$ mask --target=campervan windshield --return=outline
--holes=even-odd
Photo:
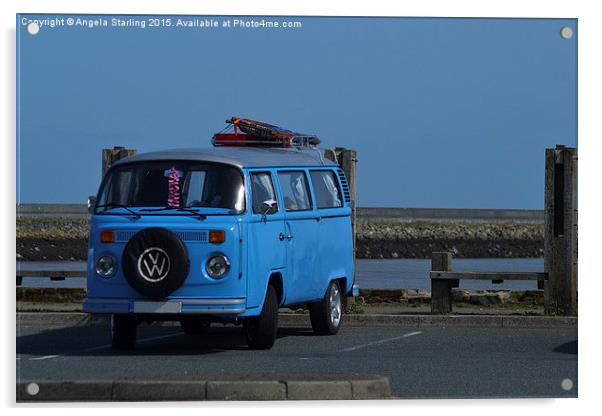
[[[124,213],[123,208],[157,208],[166,211],[170,209],[194,209],[206,213],[239,214],[244,211],[244,189],[242,172],[236,168],[228,165],[177,160],[179,161],[150,161],[115,166],[109,172],[100,193],[96,209],[96,213]]]

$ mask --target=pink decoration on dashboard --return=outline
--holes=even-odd
[[[168,181],[168,198],[167,202],[168,206],[176,208],[180,208],[180,180],[179,171],[173,167],[169,170]]]

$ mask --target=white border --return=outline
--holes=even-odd
[[[350,403],[346,402],[328,403],[272,403],[205,403],[201,405],[205,410],[220,412],[226,407],[253,414],[264,413],[263,409],[305,414],[311,408],[328,406],[331,411],[359,414],[367,412],[373,406],[397,412],[401,410],[414,411],[436,410],[454,414],[464,414],[467,410],[504,414],[519,408],[534,412],[578,414],[592,406],[602,394],[598,393],[598,375],[602,374],[596,352],[598,347],[600,324],[596,317],[596,307],[600,302],[595,295],[601,291],[599,265],[595,262],[602,228],[595,208],[601,188],[597,181],[600,177],[600,121],[602,114],[600,79],[602,72],[600,48],[602,22],[595,1],[530,1],[524,0],[486,1],[452,1],[438,0],[392,3],[378,0],[361,2],[337,1],[207,1],[192,2],[188,0],[157,1],[115,0],[81,2],[71,0],[0,2],[3,31],[2,54],[2,80],[5,96],[0,105],[4,130],[3,168],[5,185],[2,189],[5,201],[2,205],[3,239],[0,261],[4,265],[4,305],[9,309],[5,315],[5,337],[0,354],[5,361],[5,372],[2,386],[3,402],[10,406],[14,401],[14,363],[15,345],[14,290],[15,206],[15,13],[113,13],[136,14],[190,14],[374,16],[527,17],[578,18],[579,59],[579,218],[579,272],[581,276],[579,307],[580,321],[579,344],[579,400],[552,400],[400,401]],[[80,412],[105,413],[107,405],[79,410],[63,403],[61,412],[71,413]],[[163,413],[176,404],[142,404],[153,409],[151,413]],[[199,412],[198,404],[183,404],[187,411]],[[38,406],[19,406],[30,407],[29,412],[38,413]],[[127,404],[119,407],[130,407],[138,405]]]

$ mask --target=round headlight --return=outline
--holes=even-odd
[[[225,276],[228,272],[230,268],[230,263],[228,259],[225,255],[220,254],[216,254],[209,258],[206,265],[206,270],[209,276],[215,279],[219,279]]]
[[[96,271],[100,276],[104,278],[108,278],[114,275],[116,271],[117,267],[116,268],[117,263],[116,259],[112,256],[102,256],[97,260],[96,267]]]

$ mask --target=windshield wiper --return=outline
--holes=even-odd
[[[183,208],[179,208],[175,209],[178,211],[187,212],[196,215],[199,220],[204,220],[208,217],[207,216],[198,212],[199,210],[194,208],[186,207],[181,207]]]
[[[185,212],[190,213],[194,215],[200,220],[204,220],[207,216],[198,212],[198,209],[187,207],[180,208],[176,207],[172,207],[166,206],[167,207],[157,208],[152,208],[142,209],[139,211],[150,212],[155,212],[171,210],[175,210],[181,212]]]
[[[122,208],[126,210],[133,215],[136,219],[140,219],[141,215],[130,208],[129,206],[121,204],[110,203],[106,204],[97,205],[96,208]]]

